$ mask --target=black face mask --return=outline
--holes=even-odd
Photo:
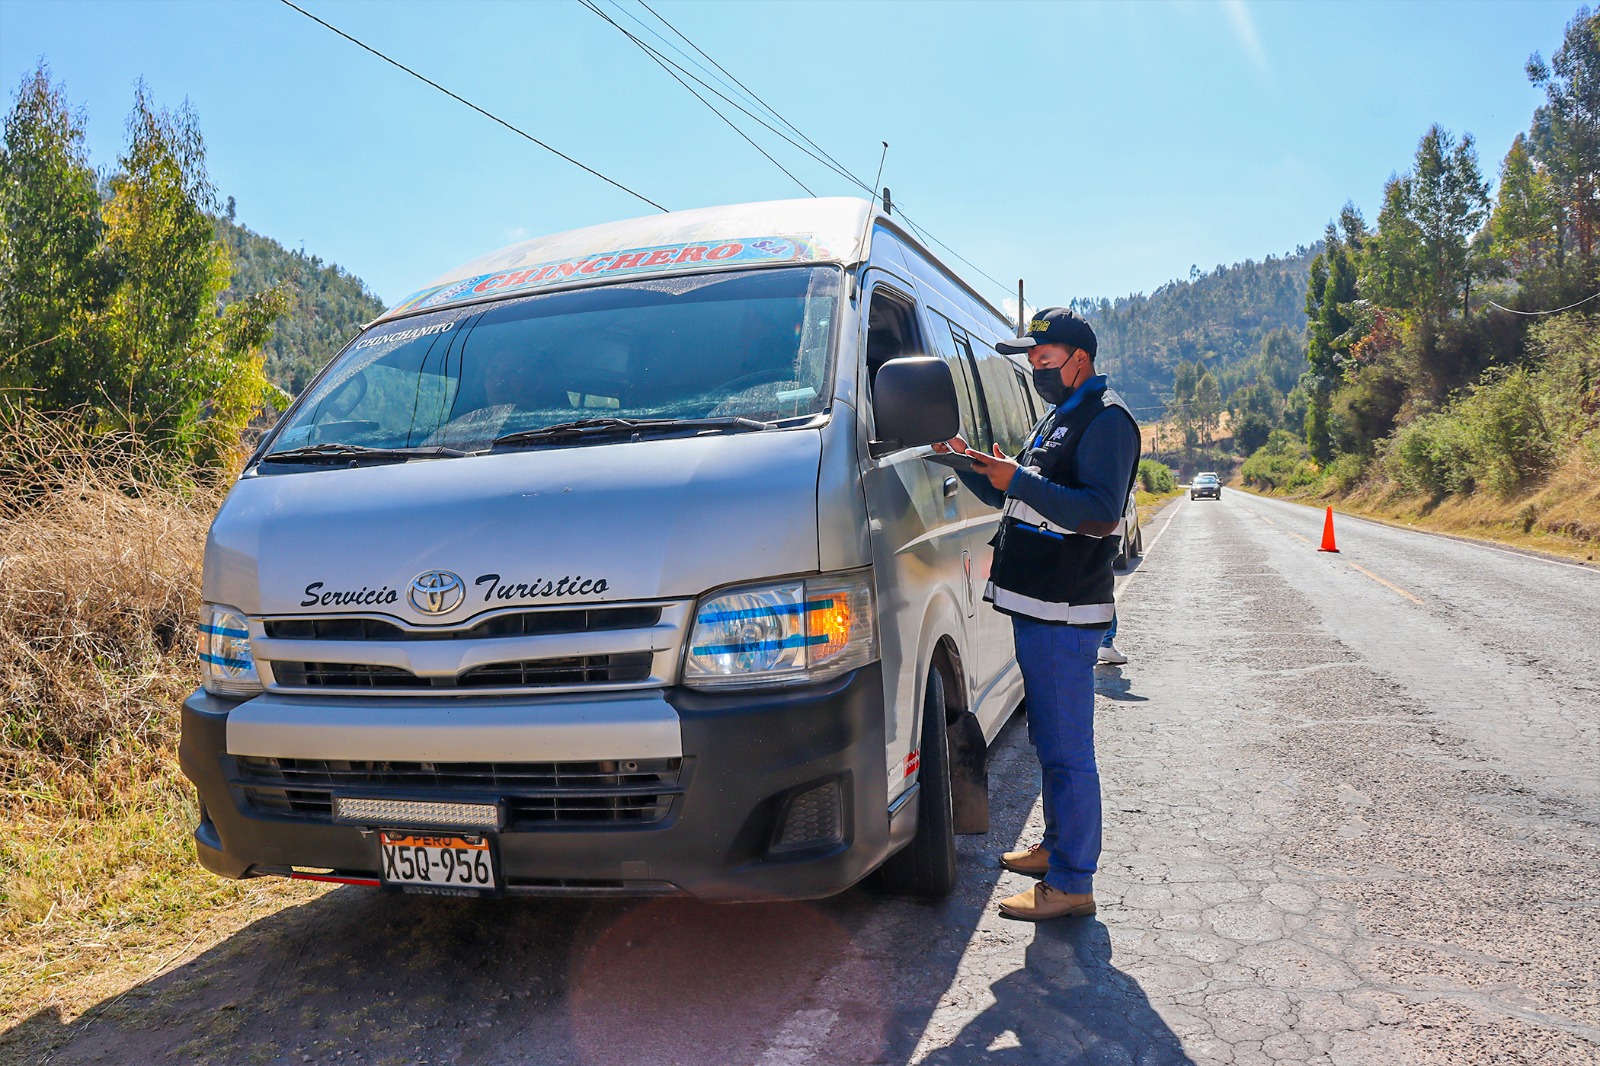
[[[1069,397],[1075,389],[1067,387],[1062,380],[1061,367],[1038,369],[1032,370],[1032,379],[1035,390],[1045,402],[1053,406],[1059,405]]]

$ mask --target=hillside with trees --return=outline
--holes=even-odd
[[[289,302],[283,286],[267,287],[218,306],[231,277],[228,249],[215,237],[214,195],[205,171],[203,138],[190,108],[158,109],[142,83],[136,88],[125,148],[110,173],[96,173],[86,156],[83,112],[73,110],[42,62],[21,84],[6,120],[0,163],[0,417],[19,411],[74,411],[82,424],[98,433],[136,435],[164,453],[204,463],[219,462],[238,447],[242,427],[276,394],[263,373],[260,347]]]
[[[1587,540],[1600,539],[1600,496],[1593,490],[1600,467],[1600,47],[1600,16],[1580,7],[1549,61],[1535,53],[1524,69],[1546,97],[1501,159],[1497,184],[1484,177],[1474,137],[1432,126],[1421,136],[1410,169],[1388,180],[1377,219],[1370,224],[1349,204],[1329,226],[1306,285],[1306,368],[1296,390],[1302,403],[1288,403],[1242,470],[1248,482],[1270,488],[1419,495],[1424,509],[1483,490],[1498,500],[1520,500],[1517,523]],[[1557,498],[1541,494],[1557,480],[1571,487]]]
[[[222,306],[283,286],[288,300],[287,312],[275,321],[271,334],[263,346],[264,370],[269,380],[293,396],[303,390],[317,371],[365,324],[382,312],[385,304],[370,292],[360,278],[303,251],[296,252],[235,222],[236,204],[231,196],[216,226],[230,253],[233,280],[221,297]]]
[[[1142,293],[1111,300],[1078,299],[1071,305],[1094,325],[1104,358],[1102,368],[1113,376],[1116,388],[1143,419],[1154,420],[1174,404],[1191,402],[1196,383],[1210,372],[1220,405],[1239,389],[1255,385],[1266,368],[1262,349],[1269,336],[1277,337],[1265,361],[1299,360],[1298,353],[1286,356],[1282,347],[1287,337],[1297,349],[1306,321],[1304,294],[1312,260],[1322,249],[1301,247],[1282,257],[1272,255],[1204,272],[1192,267],[1188,278],[1167,283],[1148,296]],[[1273,378],[1281,394],[1291,389],[1300,370],[1295,366],[1285,388],[1281,368]],[[1175,383],[1183,399],[1173,397]]]

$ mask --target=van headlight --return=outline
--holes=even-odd
[[[248,627],[244,614],[233,607],[203,603],[199,625],[199,654],[203,687],[211,694],[237,699],[255,696],[263,691],[252,655]]]
[[[878,656],[871,571],[860,571],[721,590],[703,598],[697,606],[685,662],[684,684],[695,687],[737,687],[809,682],[843,673],[874,661]]]

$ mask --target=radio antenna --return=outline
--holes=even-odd
[[[880,161],[877,173],[872,184],[873,189],[880,188],[879,183],[883,170],[888,147],[888,142],[882,141],[882,152],[880,156]]]

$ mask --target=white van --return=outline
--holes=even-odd
[[[836,197],[685,211],[582,229],[517,244],[448,273],[380,317],[345,347],[265,437],[223,505],[206,543],[201,630],[202,688],[183,703],[181,765],[200,792],[199,860],[221,876],[282,875],[422,892],[493,894],[690,894],[713,899],[811,898],[840,892],[877,868],[890,891],[942,895],[955,883],[954,832],[986,829],[984,749],[1022,698],[1008,620],[981,602],[999,513],[979,503],[927,446],[960,430],[977,448],[1017,450],[1038,415],[1024,364],[994,353],[993,341],[1013,334],[1003,316],[869,201]]]

